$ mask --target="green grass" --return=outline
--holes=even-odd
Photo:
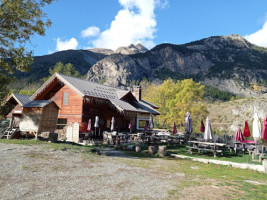
[[[47,142],[45,142],[38,140],[32,140],[34,139],[28,140],[20,140],[14,139],[10,140],[6,139],[0,139],[0,143],[13,144],[18,144],[27,145],[42,144],[47,144]]]
[[[244,154],[240,153],[236,154],[233,152],[231,154],[229,150],[227,150],[224,154],[224,155],[217,154],[217,157],[215,157],[214,158],[213,153],[209,152],[210,153],[198,154],[197,152],[193,152],[193,154],[191,154],[188,152],[188,148],[186,146],[182,146],[179,145],[175,146],[168,146],[167,148],[168,154],[176,154],[188,156],[198,158],[210,159],[226,161],[234,162],[239,163],[244,163],[257,164],[261,165],[261,163],[252,161],[252,156],[247,154],[248,153]]]
[[[168,191],[169,198],[172,199],[178,198],[182,190],[186,188],[191,188],[202,186],[213,185],[218,187],[223,186],[229,188],[229,199],[267,199],[267,174],[251,170],[245,169],[240,169],[227,166],[211,164],[207,164],[185,159],[176,159],[167,157],[159,159],[159,158],[152,156],[147,157],[140,153],[139,159],[120,159],[119,161],[133,167],[140,167],[146,169],[159,171],[161,173],[174,173],[185,174],[181,179],[182,180],[178,180],[174,187]],[[246,180],[257,181],[263,185],[255,185],[251,183],[246,182]],[[131,153],[131,155],[137,155],[132,153]]]
[[[62,142],[54,143],[46,142],[38,140],[30,139],[32,140],[18,140],[14,139],[10,140],[4,139],[0,139],[0,143],[12,144],[29,145],[41,145],[46,149],[62,150],[63,151],[70,150],[74,152],[91,153],[91,150],[95,148],[99,148],[103,146],[86,146],[88,145],[83,146],[78,144],[72,143],[68,143]]]

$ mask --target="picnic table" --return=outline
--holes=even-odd
[[[253,161],[257,161],[262,162],[263,159],[267,159],[267,146],[261,145],[257,145],[255,149],[252,153],[252,159]]]
[[[212,152],[215,158],[217,154],[217,153],[221,153],[222,156],[223,154],[227,148],[226,149],[227,145],[224,143],[215,143],[211,142],[193,141],[189,141],[187,142],[193,146],[189,146],[188,145],[189,151],[192,155],[193,151],[194,150],[198,150],[198,153],[203,152]]]
[[[246,147],[247,145],[251,145],[255,146],[256,144],[256,142],[255,141],[245,140],[243,141],[236,141],[232,142],[234,143],[234,150],[236,154],[237,152],[237,150],[241,148],[239,147],[241,147],[243,153],[245,153],[247,148]],[[249,150],[249,155],[251,152],[251,150]]]
[[[168,136],[168,140],[171,144],[172,143],[178,144],[176,143],[183,144],[184,142],[184,137],[183,136],[175,135],[177,136],[174,135],[172,136]]]

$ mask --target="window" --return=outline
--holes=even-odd
[[[144,128],[147,123],[148,125],[148,121],[146,120],[139,120],[138,128],[141,129],[139,128]]]
[[[63,129],[65,125],[66,127],[67,124],[67,119],[65,118],[58,118],[57,125],[57,129]]]
[[[63,105],[68,105],[69,92],[68,94],[68,92],[64,92],[63,99]]]

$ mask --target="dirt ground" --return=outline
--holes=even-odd
[[[207,186],[203,185],[196,185],[185,187],[181,187],[182,182],[188,181],[187,175],[183,173],[171,173],[160,169],[170,162],[179,162],[160,159],[154,159],[149,168],[146,164],[149,160],[144,161],[140,158],[130,157],[125,156],[120,152],[111,152],[109,156],[103,155],[87,155],[83,153],[71,150],[64,151],[60,150],[47,149],[40,145],[27,145],[4,144],[0,143],[0,200],[13,199],[27,200],[45,199],[49,200],[54,199],[139,199],[231,199],[231,193],[226,185],[219,187],[210,183]],[[181,186],[180,190],[176,188]]]

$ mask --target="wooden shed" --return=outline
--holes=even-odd
[[[41,134],[39,133],[43,132],[51,132],[51,133],[55,131],[57,124],[58,114],[59,108],[55,102],[54,101],[42,100],[33,100],[35,101],[31,101],[23,106],[22,118],[20,123],[19,126],[21,132],[25,132]]]

